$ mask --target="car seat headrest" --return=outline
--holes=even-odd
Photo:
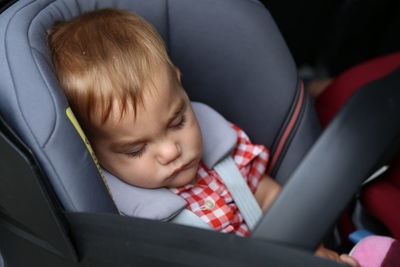
[[[186,201],[167,189],[166,188],[150,189],[135,187],[124,182],[105,170],[103,171],[115,202],[118,208],[121,213],[130,216],[167,221],[179,213],[186,205]],[[237,133],[223,117],[209,106],[201,103],[192,102],[192,107],[200,126],[203,139],[203,150],[202,161],[209,169],[213,168],[215,164],[230,154],[237,141]]]
[[[181,69],[183,85],[192,100],[204,102],[212,106],[229,120],[238,124],[247,132],[253,141],[270,147],[274,142],[288,114],[297,91],[297,71],[286,46],[273,20],[262,4],[253,0],[204,0],[170,1],[160,0],[149,1],[129,0],[20,0],[4,11],[0,17],[0,67],[0,114],[32,151],[65,210],[70,211],[103,212],[118,212],[105,187],[94,163],[84,144],[66,115],[68,104],[55,76],[47,48],[47,31],[55,22],[67,20],[88,11],[109,7],[127,9],[141,16],[154,25],[166,42],[172,61]]]

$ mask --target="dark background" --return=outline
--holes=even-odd
[[[301,1],[289,0],[262,0],[263,4],[269,9],[284,37],[293,55],[298,66],[308,65],[318,68],[322,68],[330,76],[335,76],[348,68],[366,60],[400,50],[400,1],[396,0],[306,0]]]

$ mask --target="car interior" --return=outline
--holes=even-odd
[[[313,252],[323,241],[333,250],[341,250],[345,241],[338,236],[337,221],[343,211],[358,195],[364,181],[383,166],[389,165],[399,151],[400,121],[400,67],[395,67],[380,77],[362,85],[351,97],[323,130],[319,121],[313,99],[307,91],[291,52],[266,4],[253,0],[21,0],[4,3],[0,15],[0,201],[0,266],[197,266],[201,264],[221,266],[342,266],[340,263],[314,256]],[[248,238],[240,237],[171,223],[120,215],[94,159],[66,114],[69,106],[55,76],[47,46],[47,30],[58,21],[65,21],[86,12],[107,7],[126,9],[141,16],[154,25],[165,41],[171,58],[183,73],[182,82],[191,100],[208,104],[229,120],[241,126],[255,143],[264,145],[270,149],[271,157],[267,172],[283,186],[282,192]],[[385,232],[384,226],[366,222],[377,233]]]

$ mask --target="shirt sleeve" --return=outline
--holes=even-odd
[[[237,126],[231,123],[232,128],[237,132],[238,136],[236,145],[232,153],[233,158],[239,169],[242,175],[245,179],[251,191],[255,193],[256,190],[264,174],[265,174],[269,158],[269,151],[265,146],[252,144],[249,138],[244,131]]]

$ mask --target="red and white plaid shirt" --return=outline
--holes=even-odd
[[[208,169],[203,163],[200,163],[197,173],[197,179],[196,184],[190,184],[171,190],[181,197],[186,200],[187,204],[186,208],[193,212],[205,222],[215,229],[225,233],[234,233],[241,236],[248,236],[250,231],[227,188],[218,174],[213,170]],[[232,124],[232,128],[236,131],[238,135],[237,144],[233,151],[232,156],[242,175],[246,181],[251,191],[255,192],[265,172],[269,156],[268,150],[263,145],[255,145],[251,143],[247,135],[238,127]]]

